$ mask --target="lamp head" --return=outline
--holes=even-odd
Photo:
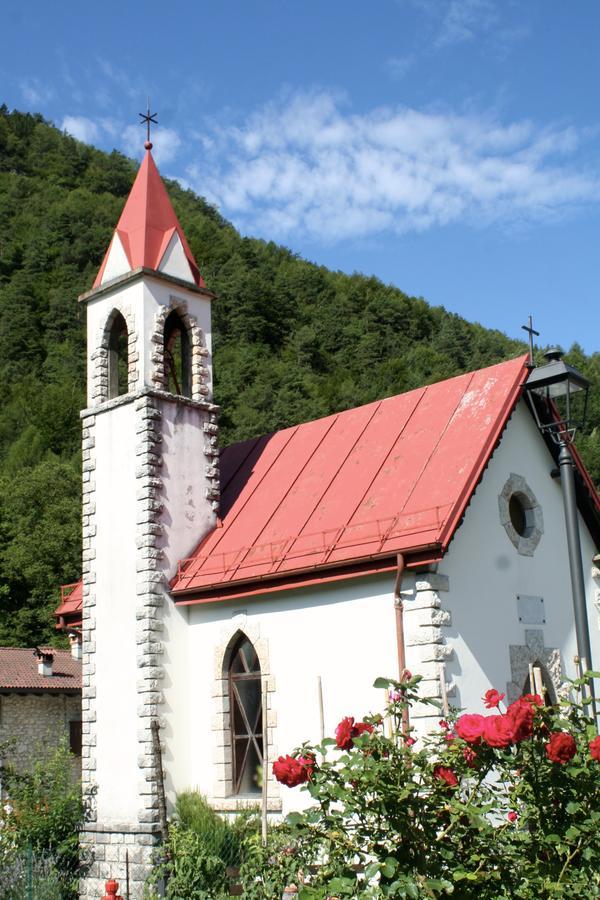
[[[544,355],[548,362],[542,366],[533,369],[528,376],[525,388],[532,397],[532,406],[538,427],[543,431],[548,431],[557,442],[566,441],[571,443],[577,429],[583,427],[585,421],[590,383],[585,376],[562,359],[563,351],[556,347],[548,350]]]

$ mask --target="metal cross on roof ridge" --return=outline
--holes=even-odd
[[[151,124],[158,124],[157,117],[156,119],[157,113],[151,113],[149,99],[148,97],[147,105],[147,109],[146,113],[139,113],[141,120],[140,124],[143,125],[145,124],[147,129],[147,135],[145,145],[145,149],[149,150],[152,149],[152,143],[150,139],[150,128]]]
[[[533,327],[532,322],[532,317],[530,314],[528,317],[528,325],[523,325],[520,327],[528,333],[529,343],[529,358],[528,365],[531,369],[534,367],[533,356],[533,335],[539,336],[540,332],[536,331]]]

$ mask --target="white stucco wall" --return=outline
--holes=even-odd
[[[560,480],[549,477],[555,463],[542,441],[527,408],[521,403],[515,412],[472,500],[461,525],[439,570],[449,577],[449,592],[443,596],[443,604],[452,614],[452,626],[443,630],[455,653],[446,664],[447,679],[455,683],[456,691],[451,697],[452,704],[482,712],[481,695],[491,685],[503,692],[511,679],[509,645],[525,645],[525,630],[535,629],[543,633],[545,647],[560,648],[564,674],[575,677],[573,659],[576,649],[571,588]],[[533,556],[520,555],[509,539],[499,519],[498,496],[511,473],[523,476],[542,507],[544,532]],[[591,574],[594,547],[587,528],[580,516],[584,572],[587,580],[592,651],[597,668],[600,658],[600,633],[597,614],[593,605],[594,592]],[[517,598],[519,594],[543,597],[546,623],[542,624],[522,624],[518,619]]]
[[[135,402],[131,401],[96,417],[96,529],[95,549],[96,581],[95,592],[97,596],[95,645],[96,723],[97,746],[91,749],[97,760],[97,807],[99,820],[109,824],[135,820],[138,806],[137,729],[135,711],[139,702],[136,692],[136,561],[135,557],[136,519],[136,501]]]
[[[179,772],[174,785],[178,791],[193,786],[209,797],[213,796],[215,759],[222,740],[214,727],[217,721],[214,693],[215,676],[219,675],[222,662],[215,659],[215,651],[228,643],[238,629],[258,630],[261,642],[265,642],[275,688],[272,698],[272,711],[275,715],[274,740],[276,754],[286,754],[304,741],[318,741],[320,737],[318,694],[318,675],[322,680],[326,736],[333,736],[335,727],[343,716],[353,715],[357,718],[383,709],[383,692],[371,686],[378,675],[396,676],[398,669],[392,575],[373,578],[343,581],[310,589],[275,593],[254,599],[190,607],[188,637],[189,668],[186,714],[190,723],[191,750],[189,772]],[[284,790],[281,794],[284,813],[300,801],[300,792]]]

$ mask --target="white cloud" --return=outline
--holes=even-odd
[[[151,135],[153,147],[153,155],[157,165],[168,163],[177,156],[181,143],[181,138],[175,130],[159,126],[153,128]],[[138,158],[143,151],[145,137],[145,133],[139,125],[127,125],[122,131],[121,145],[125,153]]]
[[[340,97],[323,93],[290,95],[255,112],[243,124],[214,124],[205,131],[198,162],[188,168],[186,175],[192,185],[245,230],[282,238],[297,231],[319,239],[334,240],[393,231],[421,230],[460,221],[475,223],[537,220],[560,216],[575,205],[600,199],[600,180],[569,163],[581,140],[574,128],[537,128],[531,121],[503,123],[489,117],[386,107],[362,114],[349,113]]]
[[[19,82],[19,87],[24,100],[31,106],[35,107],[39,110],[40,108],[54,97],[54,93],[53,89],[43,84],[36,78],[25,79]]]
[[[100,130],[98,126],[92,119],[82,116],[64,116],[60,129],[67,132],[76,139],[85,143],[91,144],[98,140],[100,134]]]
[[[491,0],[450,0],[442,21],[440,33],[436,42],[437,46],[441,46],[474,40],[478,33],[490,31],[498,23],[498,12]]]
[[[416,60],[414,54],[409,54],[404,56],[389,58],[385,63],[385,68],[391,77],[398,80],[404,77],[407,73],[414,65]]]

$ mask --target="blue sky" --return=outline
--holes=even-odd
[[[600,53],[600,4],[593,0],[570,4],[537,0],[377,0],[235,0],[105,1],[101,4],[4,0],[0,67],[1,101],[23,110],[38,111],[75,136],[108,150],[115,147],[135,157],[143,151],[143,130],[135,123],[148,95],[161,123],[154,136],[155,156],[162,172],[207,197],[245,234],[282,242],[300,255],[332,268],[373,274],[435,304],[517,337],[530,312],[544,343],[581,343],[588,353],[598,351],[600,340]]]

